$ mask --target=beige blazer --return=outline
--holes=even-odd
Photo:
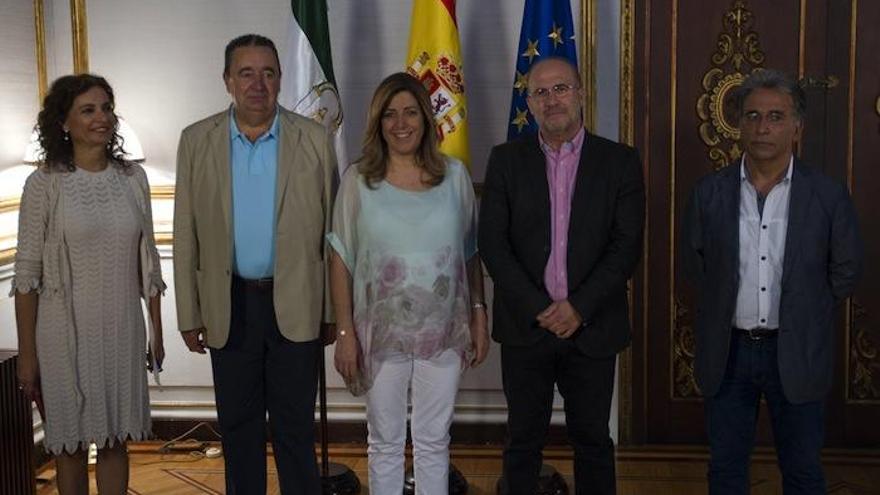
[[[174,218],[174,270],[178,327],[182,331],[205,327],[208,346],[214,348],[223,348],[229,335],[233,262],[233,241],[231,196],[229,109],[190,125],[182,131],[178,152]],[[275,214],[276,224],[276,253],[274,271],[274,306],[280,332],[288,339],[300,342],[318,338],[321,322],[332,322],[326,264],[328,248],[325,236],[331,227],[332,202],[338,180],[336,161],[331,138],[323,126],[279,106],[279,135]]]

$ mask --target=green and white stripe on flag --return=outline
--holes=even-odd
[[[282,105],[295,112],[318,121],[327,127],[333,134],[340,176],[348,166],[348,162],[343,132],[343,114],[341,102],[334,75],[328,25],[326,0],[291,0],[292,8],[284,54],[282,60],[282,86],[279,98]]]

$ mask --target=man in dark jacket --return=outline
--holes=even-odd
[[[503,473],[509,493],[534,495],[542,460],[542,451],[551,415],[555,384],[564,399],[567,429],[573,448],[576,493],[615,494],[614,450],[608,427],[617,355],[630,341],[626,287],[641,253],[645,198],[641,166],[635,149],[589,134],[583,127],[581,103],[583,94],[576,68],[564,59],[548,58],[533,65],[528,77],[528,106],[539,126],[539,132],[495,147],[490,156],[481,206],[479,241],[481,255],[494,281],[493,339],[501,343],[503,386],[508,405],[508,438],[504,453]]]
[[[851,294],[861,269],[862,249],[855,212],[846,187],[802,163],[792,152],[802,133],[806,97],[795,80],[778,71],[764,70],[749,75],[737,92],[743,159],[700,180],[693,190],[684,216],[682,253],[686,267],[696,282],[700,296],[695,329],[696,343],[695,375],[704,397],[710,449],[709,482],[711,494],[749,494],[749,461],[760,400],[763,395],[769,408],[785,494],[824,494],[826,490],[820,457],[824,434],[824,399],[832,384],[834,305]]]

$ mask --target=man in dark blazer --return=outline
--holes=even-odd
[[[749,494],[749,461],[760,399],[767,399],[785,494],[822,494],[826,492],[820,457],[824,434],[824,399],[833,382],[834,306],[852,293],[861,268],[862,250],[854,209],[845,186],[810,168],[793,155],[794,146],[802,134],[806,97],[795,80],[778,71],[764,70],[751,74],[738,90],[737,100],[743,159],[700,180],[693,189],[686,211],[682,235],[684,263],[696,282],[700,297],[695,328],[696,340],[695,375],[705,400],[706,421],[710,445],[709,482],[711,494]]]
[[[501,344],[503,386],[508,405],[508,438],[504,453],[503,473],[508,493],[534,495],[542,461],[542,451],[551,416],[555,383],[564,399],[568,433],[575,452],[575,484],[577,493],[615,493],[614,450],[608,427],[617,355],[630,341],[626,285],[641,255],[645,200],[641,166],[635,149],[586,133],[581,117],[583,92],[577,70],[566,59],[548,58],[534,64],[528,76],[528,106],[539,126],[539,132],[495,147],[491,152],[481,204],[479,243],[481,255],[494,281],[493,338]]]

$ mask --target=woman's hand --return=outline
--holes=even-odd
[[[163,338],[161,334],[154,336],[154,340],[148,344],[147,370],[153,373],[153,362],[161,373],[165,356],[165,352]]]
[[[155,360],[160,371],[162,371],[162,365],[164,361],[165,356],[165,352],[163,339],[160,334],[156,339],[156,343],[155,345],[156,349],[156,353]]]
[[[18,357],[17,368],[17,376],[20,389],[27,399],[36,403],[41,416],[45,419],[43,403],[41,392],[40,375],[38,362],[35,355],[20,354]]]
[[[351,383],[355,380],[359,373],[360,368],[359,364],[360,354],[360,348],[357,337],[353,329],[342,329],[337,332],[334,360],[334,364],[336,369],[347,383]]]
[[[473,352],[473,356],[470,362],[470,367],[476,367],[484,361],[488,354],[490,342],[488,333],[487,316],[486,311],[484,307],[472,308],[471,313],[470,321],[471,347]]]

